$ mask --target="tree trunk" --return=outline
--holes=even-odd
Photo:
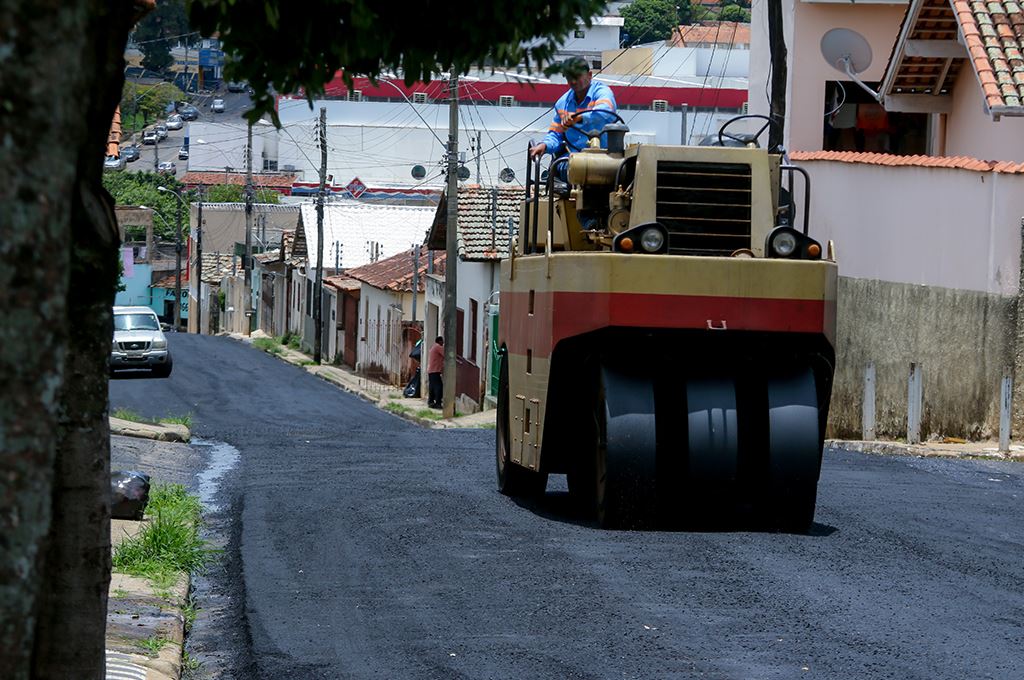
[[[123,83],[123,52],[129,29],[153,0],[79,1],[0,0],[0,33],[11,52],[0,60],[0,215],[0,375],[6,379],[0,394],[0,617],[0,665],[6,678],[103,678],[107,586],[109,582],[109,444],[106,367],[112,334],[111,309],[117,277],[117,233],[110,199],[100,184],[106,138]]]

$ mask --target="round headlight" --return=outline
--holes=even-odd
[[[784,257],[788,257],[795,251],[797,244],[796,237],[791,233],[786,231],[782,231],[771,238],[771,246],[773,251],[779,256]]]
[[[641,247],[647,252],[656,252],[660,250],[664,244],[664,234],[659,228],[652,227],[643,231],[641,238]]]

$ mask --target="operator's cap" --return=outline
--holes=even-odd
[[[592,66],[582,57],[576,56],[565,59],[562,64],[562,74],[567,78],[577,78],[590,71]]]

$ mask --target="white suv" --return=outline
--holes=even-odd
[[[162,331],[158,317],[150,308],[142,306],[115,306],[113,310],[114,318],[114,335],[110,361],[110,370],[111,374],[120,369],[150,369],[156,377],[168,377],[172,370],[172,358],[168,349],[167,340]]]

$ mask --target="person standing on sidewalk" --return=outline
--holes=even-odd
[[[443,378],[442,378],[444,363],[444,337],[438,336],[428,352],[427,370],[428,376],[428,407],[435,408],[442,408],[443,396]]]

